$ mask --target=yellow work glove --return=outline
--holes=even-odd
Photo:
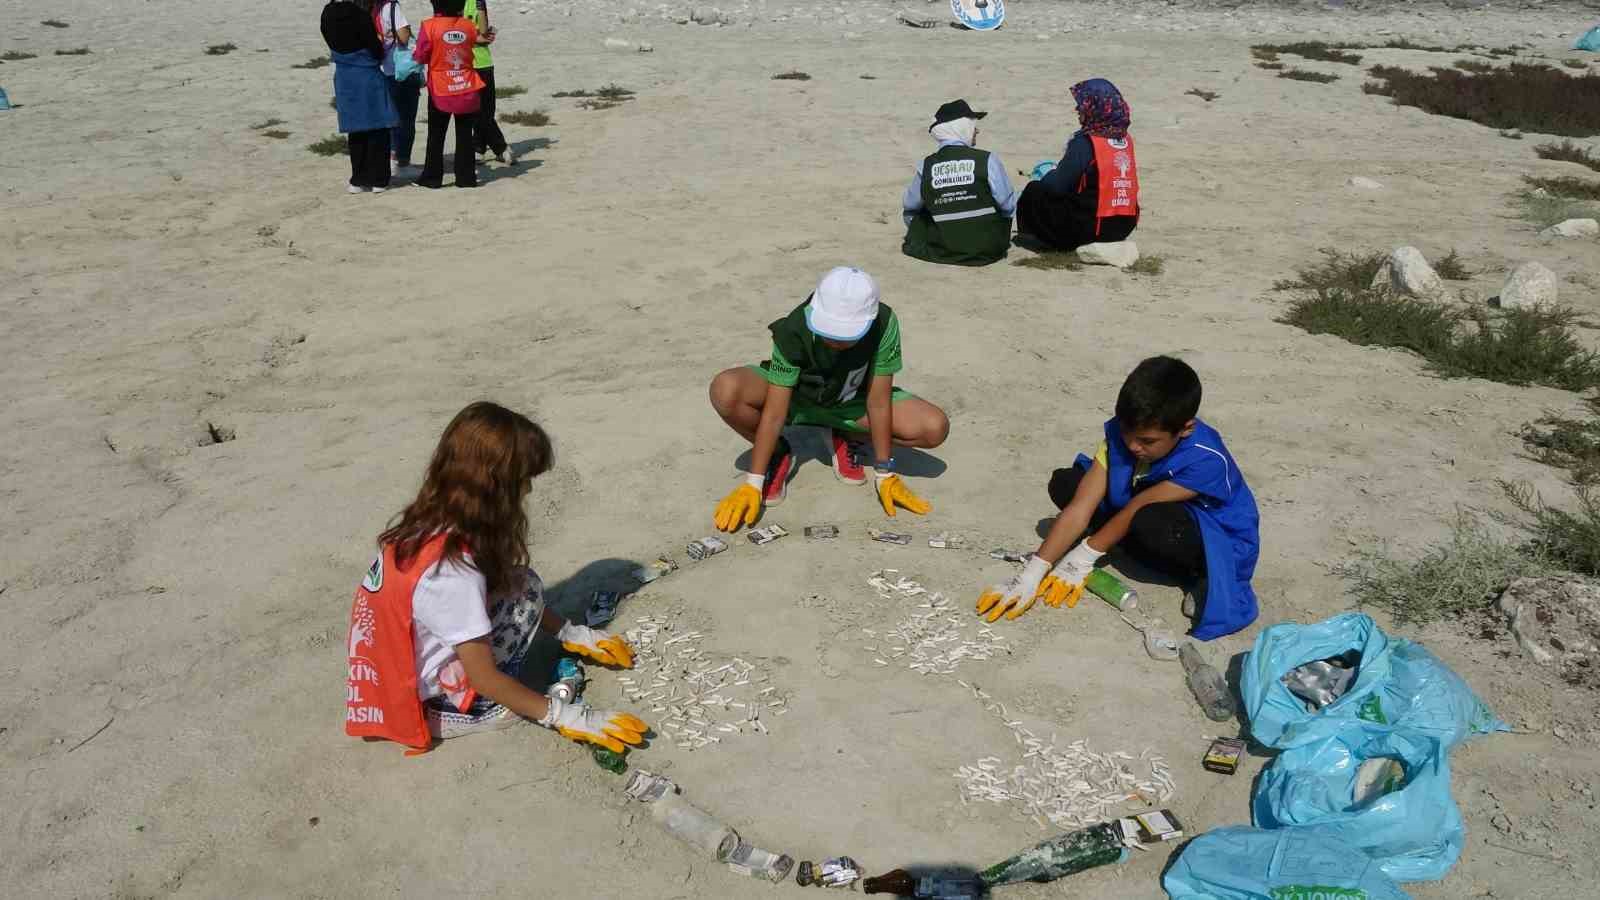
[[[554,730],[571,740],[598,745],[617,753],[625,752],[626,746],[641,746],[644,734],[650,730],[647,724],[631,714],[603,711],[592,709],[579,702],[564,702],[555,698],[548,698],[549,707],[545,717],[539,720],[538,724]]]
[[[718,530],[726,532],[736,531],[741,525],[753,525],[760,513],[763,502],[764,476],[753,474],[746,474],[746,481],[731,492],[718,504],[714,516],[714,523]]]
[[[990,622],[996,621],[1003,615],[1013,620],[1028,611],[1039,596],[1041,581],[1049,570],[1050,563],[1036,555],[1031,555],[1020,572],[1007,582],[992,586],[979,597],[976,610]]]
[[[579,654],[603,665],[624,668],[633,668],[633,656],[631,648],[624,638],[606,631],[568,622],[558,631],[557,638],[567,651]]]
[[[1044,581],[1041,588],[1043,602],[1050,606],[1058,607],[1065,603],[1070,608],[1074,607],[1083,594],[1084,582],[1104,553],[1093,549],[1086,538],[1068,552]]]
[[[876,475],[876,485],[878,497],[886,515],[890,517],[896,517],[896,505],[900,506],[917,515],[924,515],[931,511],[931,505],[912,492],[897,474],[878,471]]]

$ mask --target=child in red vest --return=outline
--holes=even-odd
[[[632,667],[632,650],[621,636],[567,622],[545,607],[540,578],[527,565],[525,500],[533,478],[548,470],[554,457],[547,433],[526,417],[489,402],[468,405],[452,420],[439,441],[417,497],[378,538],[380,551],[355,594],[348,641],[347,734],[388,739],[422,750],[434,740],[504,727],[526,718],[576,740],[618,751],[640,743],[649,726],[632,715],[602,711],[540,695],[515,677],[537,629],[554,633],[565,649],[606,666]]]

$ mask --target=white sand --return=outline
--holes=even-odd
[[[23,897],[744,897],[788,889],[743,881],[659,834],[583,751],[535,726],[457,742],[415,760],[341,734],[347,604],[382,523],[410,497],[438,430],[464,402],[485,396],[533,414],[557,436],[560,461],[530,498],[534,563],[570,609],[606,576],[704,534],[742,448],[705,403],[715,370],[762,357],[766,323],[799,302],[827,266],[851,262],[873,271],[906,326],[904,385],[945,406],[955,424],[937,476],[911,479],[935,507],[908,549],[869,544],[853,536],[881,521],[871,497],[808,462],[772,523],[837,522],[853,535],[832,545],[746,545],[664,580],[620,617],[682,607],[711,650],[765,660],[793,700],[770,734],[687,755],[663,743],[635,756],[762,845],[808,859],[849,852],[875,872],[906,864],[987,864],[1043,835],[1001,808],[962,808],[951,772],[1012,742],[953,680],[879,668],[848,636],[901,618],[863,583],[872,569],[895,564],[964,607],[1010,569],[983,556],[989,546],[1031,546],[1049,472],[1091,442],[1127,369],[1149,353],[1181,352],[1206,381],[1205,417],[1224,432],[1262,504],[1261,622],[1322,619],[1350,603],[1326,567],[1376,540],[1414,547],[1439,536],[1457,504],[1500,506],[1496,479],[1528,479],[1555,499],[1569,496],[1558,473],[1523,458],[1517,428],[1546,409],[1576,410],[1571,394],[1426,376],[1415,359],[1276,325],[1284,300],[1268,288],[1325,247],[1459,249],[1492,294],[1509,262],[1538,258],[1563,277],[1563,298],[1596,313],[1594,241],[1544,242],[1506,204],[1525,173],[1572,174],[1481,125],[1429,116],[1362,93],[1356,68],[1305,62],[1346,77],[1329,86],[1283,81],[1252,67],[1247,46],[1264,35],[1527,43],[1557,59],[1594,13],[1539,10],[1356,12],[1207,11],[1157,4],[1013,3],[1006,30],[988,35],[904,28],[884,5],[849,6],[770,2],[733,10],[735,27],[674,26],[651,7],[623,26],[612,3],[497,4],[499,82],[531,88],[504,109],[550,109],[551,127],[505,129],[529,164],[484,170],[482,190],[344,195],[348,164],[304,149],[333,130],[328,70],[289,68],[322,52],[315,2],[7,3],[0,47],[42,54],[0,68],[16,110],[0,113],[0,381],[0,587],[10,651],[0,669],[0,895]],[[1064,86],[1095,74],[1116,80],[1132,102],[1147,207],[1138,245],[1167,261],[1162,276],[934,267],[899,256],[898,197],[937,104],[958,95],[991,112],[980,139],[1015,171],[1056,155],[1072,126]],[[1593,695],[1570,692],[1488,645],[1445,627],[1421,635],[1525,733],[1477,741],[1453,758],[1469,845],[1451,875],[1418,898],[1582,896],[1595,882]],[[960,670],[1040,727],[1108,749],[1156,749],[1175,765],[1178,813],[1195,831],[1245,821],[1259,758],[1231,780],[1199,770],[1208,724],[1186,695],[1177,666],[1149,661],[1108,607],[1090,601],[1007,625],[1018,653]],[[1158,897],[1165,851],[1055,886],[1008,888],[1008,897]],[[548,93],[610,82],[638,90],[637,101],[585,112]],[[973,552],[932,551],[918,545],[940,529],[968,534]],[[1176,589],[1144,586],[1147,605],[1176,623]],[[1453,57],[1374,50],[1367,61],[1446,65]],[[235,442],[197,447],[209,423],[237,430]],[[652,43],[649,55],[602,48],[605,36]],[[249,127],[275,116],[293,136],[274,142]],[[1254,629],[1210,647],[1213,658],[1248,648]],[[620,686],[600,674],[593,702],[616,703]],[[1381,193],[1346,189],[1351,174],[1381,180]],[[216,58],[201,49],[227,40],[242,49]],[[814,81],[769,81],[795,67]]]

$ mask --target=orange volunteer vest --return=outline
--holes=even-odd
[[[1137,216],[1139,212],[1139,184],[1133,140],[1130,135],[1122,139],[1111,139],[1099,136],[1090,136],[1095,162],[1098,172],[1098,197],[1096,217],[1096,233],[1098,234],[1100,221],[1111,216]]]
[[[428,85],[430,93],[436,97],[454,97],[480,90],[486,85],[473,66],[473,50],[479,32],[469,19],[458,17],[432,17],[422,22],[422,30],[427,32],[431,47],[428,63]]]
[[[351,611],[348,639],[348,665],[346,733],[351,736],[384,738],[421,750],[433,744],[419,697],[413,631],[413,593],[420,578],[442,555],[445,537],[440,534],[423,545],[404,571],[395,562],[393,545],[385,546],[356,590]]]

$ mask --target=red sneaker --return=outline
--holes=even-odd
[[[787,497],[787,483],[794,468],[794,456],[787,446],[780,446],[775,459],[769,464],[763,498],[763,502],[766,507],[774,507],[781,504]]]
[[[832,468],[837,478],[849,484],[858,485],[866,483],[867,478],[865,470],[860,461],[861,455],[861,446],[848,440],[844,435],[837,431],[830,432],[832,451],[830,457]]]

